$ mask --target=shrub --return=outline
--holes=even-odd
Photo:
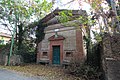
[[[95,80],[99,80],[99,74],[97,74],[97,68],[92,67],[86,64],[84,64],[86,63],[78,58],[73,58],[70,62],[70,63],[67,69],[67,73],[71,74],[78,77],[82,77],[86,79],[87,80],[92,80],[90,79]]]
[[[1,44],[0,45],[0,49],[6,46]]]
[[[33,47],[29,46],[27,43],[23,43],[25,44],[22,44],[20,49],[18,51],[18,45],[14,45],[14,49],[13,54],[20,55],[22,56],[24,64],[25,63],[32,63],[36,61],[36,55],[34,51]]]
[[[0,48],[0,54],[9,54],[9,53],[10,49],[9,51],[10,47],[10,44],[2,45],[1,43]]]

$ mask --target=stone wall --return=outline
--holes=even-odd
[[[112,53],[111,44],[111,40],[110,42],[111,36],[109,34],[105,34],[105,36],[103,38],[103,43],[102,41],[103,45],[103,52],[105,57],[112,57]]]
[[[111,40],[111,44],[112,54],[115,59],[119,59],[120,61],[119,57],[120,59],[120,34],[117,34],[112,36],[110,42]]]
[[[0,54],[0,65],[5,65],[7,61],[7,55]]]
[[[103,69],[105,73],[106,78],[104,79],[109,80],[119,80],[120,78],[120,67],[119,69],[120,65],[120,34],[116,34],[111,36],[110,34],[105,34],[104,38],[103,36],[102,47],[103,49],[101,54],[102,64]]]
[[[106,58],[110,58],[119,59],[120,57],[120,34],[116,34],[111,36],[109,34],[105,34],[104,38],[103,39],[103,49],[104,55]]]
[[[21,65],[23,62],[22,57],[19,55],[12,55],[10,59],[10,65]],[[4,54],[0,54],[0,65],[7,65],[8,57],[8,55]]]

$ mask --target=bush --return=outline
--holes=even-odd
[[[7,45],[0,45],[0,54],[7,54],[8,55],[10,51],[10,44],[5,44]]]
[[[0,49],[4,48],[6,46],[1,44],[0,45]]]
[[[24,43],[24,45],[23,43],[21,47],[18,51],[18,45],[14,45],[14,49],[13,54],[20,55],[22,56],[24,64],[25,63],[32,63],[36,62],[36,55],[34,51],[33,47],[29,46],[28,44]]]
[[[97,74],[97,68],[95,68],[85,64],[85,62],[80,60],[81,59],[75,58],[73,58],[70,62],[70,64],[67,69],[67,73],[71,74],[78,77],[82,77],[86,79],[87,80],[92,80],[90,79],[95,80],[99,80],[99,74]]]

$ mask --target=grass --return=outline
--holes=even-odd
[[[63,69],[59,67],[55,67],[42,65],[32,64],[26,64],[28,65],[20,66],[0,66],[1,68],[5,68],[11,70],[17,71],[18,72],[22,72],[26,74],[26,75],[41,76],[48,78],[48,80],[83,80],[79,78],[72,75],[68,74],[65,73],[64,69]]]

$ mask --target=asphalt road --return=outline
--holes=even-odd
[[[47,80],[43,77],[36,77],[30,76],[32,77],[29,76],[25,76],[16,72],[7,70],[5,69],[0,69],[0,80]]]

